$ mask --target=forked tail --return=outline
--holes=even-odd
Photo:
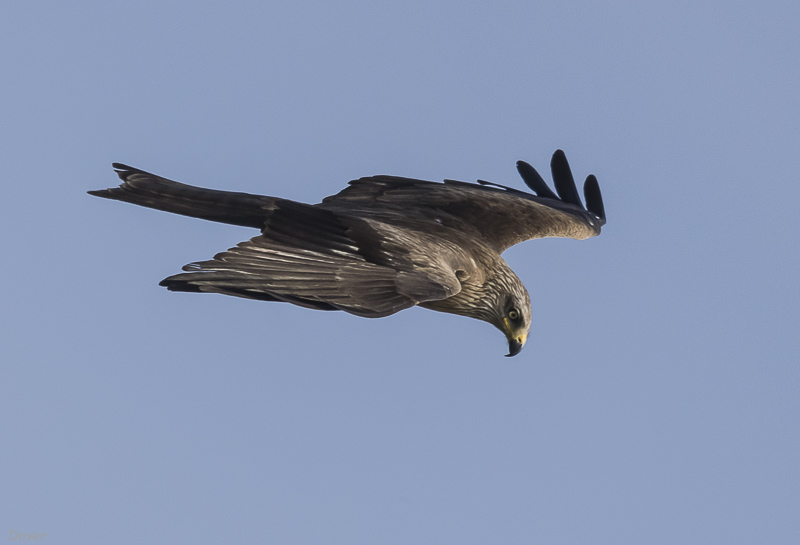
[[[263,229],[266,220],[276,205],[276,198],[237,192],[232,192],[200,188],[173,181],[123,164],[113,163],[113,167],[123,182],[119,187],[87,192],[99,197],[122,201],[146,207],[183,215],[229,224]]]

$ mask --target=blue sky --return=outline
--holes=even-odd
[[[527,543],[797,543],[800,539],[800,293],[800,242],[796,219],[800,190],[800,74],[798,67],[800,9],[796,2],[340,2],[13,2],[5,4],[0,22],[0,130],[3,250],[0,363],[0,534],[46,532],[51,543],[242,542],[283,544]],[[544,172],[556,148],[564,149],[578,178],[594,173],[600,181],[609,220],[600,237],[584,241],[549,239],[521,244],[504,255],[531,292],[535,323],[523,354],[507,360],[504,337],[486,323],[414,308],[380,321],[220,296],[170,293],[156,284],[188,262],[209,258],[256,232],[92,198],[84,192],[117,184],[110,162],[122,162],[191,184],[317,202],[362,175],[390,174],[430,179],[485,179],[522,188],[513,163],[523,158]]]

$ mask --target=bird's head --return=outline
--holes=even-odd
[[[500,300],[500,305],[495,308],[495,317],[492,321],[493,325],[502,331],[509,343],[509,350],[508,357],[514,356],[520,353],[526,342],[531,325],[531,309],[529,296],[523,285],[519,283],[520,290],[514,290],[506,297]]]
[[[473,316],[490,323],[500,330],[507,338],[509,345],[509,352],[506,356],[510,357],[519,354],[526,343],[531,325],[531,306],[529,294],[523,283],[503,260],[499,258],[494,267],[495,273],[477,292],[481,294],[473,308]]]
[[[423,302],[421,306],[442,312],[453,313],[478,319],[490,323],[501,331],[507,338],[509,345],[509,357],[519,354],[526,342],[531,325],[531,306],[529,294],[521,281],[502,259],[498,259],[492,268],[493,274],[482,284],[462,283],[462,291],[454,296],[442,300]]]
[[[479,289],[480,296],[477,303],[471,306],[473,312],[472,316],[490,323],[500,330],[507,338],[509,345],[508,357],[514,356],[520,353],[526,342],[531,325],[531,306],[529,294],[522,282],[506,264],[501,258],[495,266],[496,273]]]

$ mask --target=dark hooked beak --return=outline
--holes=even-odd
[[[516,340],[509,340],[509,354],[506,355],[506,357],[511,357],[515,356],[520,353],[524,345],[525,344]]]

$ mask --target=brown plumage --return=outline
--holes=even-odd
[[[555,151],[551,165],[557,196],[530,164],[517,162],[519,174],[536,195],[488,182],[469,183],[447,180],[441,183],[389,176],[376,176],[353,180],[346,189],[313,206],[279,198],[199,188],[175,182],[119,163],[113,165],[123,183],[117,188],[88,192],[93,195],[198,218],[261,229],[261,234],[209,260],[185,265],[183,273],[168,277],[160,283],[172,291],[209,292],[270,301],[283,301],[318,310],[340,310],[369,318],[384,317],[414,305],[485,320],[504,332],[509,342],[510,355],[516,355],[525,343],[531,322],[530,298],[523,284],[500,256],[506,248],[526,240],[551,236],[584,239],[598,234],[606,219],[599,187],[594,176],[587,177],[584,188],[588,211],[581,203],[566,157],[561,150]]]

